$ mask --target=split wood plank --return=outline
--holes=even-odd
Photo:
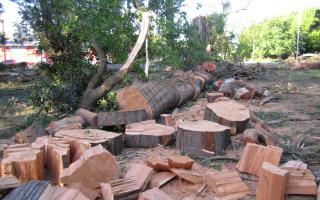
[[[152,188],[156,187],[160,188],[161,187],[176,177],[176,174],[175,174],[171,172],[159,172],[155,174],[151,177],[150,183],[149,181],[149,187]]]
[[[124,110],[113,112],[99,112],[98,115],[98,125],[101,126],[107,126],[124,125],[139,122],[143,121],[147,119],[147,115],[145,110],[143,109],[138,109],[136,110]]]
[[[195,161],[189,157],[187,156],[173,156],[168,158],[169,167],[171,168],[175,168],[190,169],[192,168],[193,164]]]
[[[288,175],[288,171],[280,168],[270,163],[266,162],[265,161],[262,165],[259,176],[259,181],[257,185],[256,194],[256,199],[259,200],[284,200],[285,198],[285,193],[287,185]]]
[[[120,179],[113,180],[108,183],[101,183],[101,192],[104,200],[135,200],[137,199],[139,195],[140,189],[135,179],[131,177],[130,178]]]
[[[178,126],[176,140],[176,147],[188,155],[193,155],[198,156],[199,152],[203,150],[203,149],[208,151],[215,152],[216,155],[223,155],[226,149],[230,143],[230,128],[226,126],[213,122],[204,120],[198,121],[185,121],[179,124]]]
[[[301,161],[295,160],[291,160],[281,165],[281,168],[286,169],[304,170],[307,170],[307,166],[309,166],[307,164]]]
[[[149,158],[147,160],[147,165],[152,168],[156,171],[169,171],[170,167],[169,166],[168,159],[162,159],[157,155],[156,154],[149,156]]]
[[[247,143],[245,147],[241,158],[237,165],[237,169],[241,172],[244,172],[259,176],[259,171],[261,168],[263,162],[268,162],[276,166],[278,166],[282,155],[283,149],[279,148],[280,147],[268,146],[263,146],[255,144],[249,143]]]
[[[202,183],[204,182],[204,178],[203,174],[201,174],[197,172],[190,170],[181,169],[171,168],[170,171],[172,172],[182,179],[183,179],[190,182],[194,184]]]
[[[61,178],[62,183],[67,184],[75,183],[77,182],[82,184],[86,187],[93,189],[99,188],[100,183],[108,182],[113,179],[118,177],[119,173],[118,165],[114,156],[100,145],[97,146],[92,147],[84,152],[84,154],[76,161],[71,164],[68,168],[64,169],[60,178]]]
[[[127,178],[131,177],[135,179],[139,188],[142,190],[140,191],[144,191],[153,173],[153,168],[150,167],[144,164],[133,164],[129,170],[127,172],[125,176],[125,178]]]
[[[150,189],[140,194],[138,200],[174,200],[160,189],[158,188],[153,188],[151,189]]]
[[[95,113],[85,109],[81,108],[79,108],[75,113],[74,115],[76,116],[80,116],[85,122],[87,126],[88,125],[94,128],[97,128],[98,126],[98,115]]]
[[[155,147],[159,145],[164,145],[168,143],[175,130],[173,127],[158,124],[153,120],[150,120],[141,122],[137,123],[129,124],[126,127],[125,133],[126,143],[128,147],[141,148],[151,148]]]

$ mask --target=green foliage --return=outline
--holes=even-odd
[[[116,101],[117,91],[113,90],[108,93],[102,98],[98,101],[98,111],[110,112],[115,111],[118,109]]]

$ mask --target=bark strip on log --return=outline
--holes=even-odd
[[[98,125],[101,126],[107,126],[124,125],[132,123],[140,122],[146,120],[147,116],[146,111],[143,109],[139,109],[137,110],[129,110],[125,111],[125,110],[113,112],[102,112],[98,113]]]

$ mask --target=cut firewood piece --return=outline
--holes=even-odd
[[[159,172],[153,175],[151,178],[149,185],[150,188],[158,187],[159,188],[161,187],[176,177],[176,174],[172,173],[173,172],[168,172],[164,171],[166,172]]]
[[[257,130],[252,128],[248,129],[246,129],[243,134],[242,136],[242,140],[244,144],[250,143],[257,144],[259,143],[259,134]]]
[[[268,162],[276,166],[278,166],[282,155],[283,149],[277,147],[271,146],[263,146],[255,144],[249,143],[247,143],[245,147],[241,158],[237,165],[237,169],[241,172],[244,172],[249,173],[255,175],[259,175],[259,172],[261,168],[263,162]]]
[[[96,113],[88,111],[88,110],[81,108],[79,108],[75,113],[74,115],[76,116],[80,116],[85,122],[87,126],[88,125],[94,128],[96,128],[98,125],[98,115]]]
[[[144,191],[153,173],[153,168],[150,167],[144,164],[133,164],[129,170],[127,172],[125,176],[125,178],[129,178],[130,177],[135,179],[138,186],[141,190],[142,191]]]
[[[50,140],[48,145],[47,148],[46,158],[47,162],[47,168],[51,175],[54,183],[60,186],[63,186],[63,184],[60,180],[60,177],[64,169],[69,167],[70,163],[70,145],[67,141],[63,141],[55,140],[51,139],[53,140]]]
[[[239,175],[236,171],[222,171],[220,172],[210,172],[206,174],[205,178],[208,189],[216,194],[219,198],[224,199],[233,199],[235,200],[241,198],[245,196],[250,193],[250,188],[242,181]]]
[[[315,177],[310,170],[306,169],[296,169],[284,167],[283,169],[288,171],[288,180],[285,194],[290,194],[309,195],[316,195],[317,193],[317,188],[316,179]]]
[[[203,174],[201,174],[197,172],[190,170],[181,169],[171,168],[170,171],[171,171],[175,174],[180,178],[190,182],[194,184],[203,183],[204,181],[204,179]]]
[[[289,161],[281,165],[281,168],[285,169],[289,168],[290,169],[303,170],[307,170],[307,166],[308,166],[307,164],[301,161],[296,160],[293,160]]]
[[[11,176],[7,176],[9,177],[0,178],[0,192],[4,191],[3,190],[15,188],[21,185],[21,181],[16,178],[17,177]]]
[[[49,184],[42,193],[38,200],[79,200],[95,200],[93,199],[87,198],[84,194],[79,191],[78,190],[65,187],[63,187],[53,186]]]
[[[38,200],[48,185],[50,181],[44,180],[41,181],[30,181],[21,185],[10,192],[4,199],[5,200]]]
[[[21,132],[16,134],[15,139],[16,142],[20,144],[23,143],[31,143],[35,141],[37,137],[39,137],[47,135],[45,130],[43,126],[37,121],[35,121],[31,126]]]
[[[241,88],[237,89],[236,88],[235,94],[235,98],[238,99],[243,99],[247,100],[252,98],[252,94],[251,91],[244,87]]]
[[[140,189],[135,179],[131,177],[131,178],[118,179],[110,181],[109,183],[101,183],[101,192],[104,200],[135,200],[137,199],[139,195]]]
[[[216,98],[216,101],[215,99],[214,103],[222,101],[230,101],[232,100],[228,97],[222,96],[224,97],[220,97]]]
[[[85,122],[82,117],[78,116],[71,116],[73,117],[64,118],[58,121],[55,121],[51,122],[45,130],[46,130],[48,134],[53,135],[57,132],[61,130],[62,130],[81,129]]]
[[[169,171],[170,167],[169,166],[168,160],[166,159],[162,159],[157,155],[151,155],[147,160],[147,165],[152,168],[156,171]]]
[[[72,141],[78,141],[84,144],[90,144],[91,146],[95,146],[99,144],[100,144],[113,154],[116,155],[122,152],[122,134],[95,129],[78,129],[76,130],[66,130],[60,131],[55,134],[55,137],[65,139],[63,140]]]
[[[256,194],[256,199],[259,200],[284,200],[285,198],[285,193],[287,185],[288,175],[288,171],[280,168],[271,164],[271,163],[264,162],[262,165],[261,170],[259,176],[259,181],[257,185]]]
[[[217,92],[215,93],[208,93],[206,94],[208,102],[208,103],[212,103],[215,102],[218,97],[222,97],[225,95],[222,93]]]
[[[160,189],[158,188],[153,188],[151,189],[150,189],[140,194],[138,200],[174,200]]]
[[[124,110],[113,112],[99,112],[98,115],[98,125],[101,126],[109,126],[124,125],[132,123],[140,122],[146,120],[147,116],[146,111],[143,109],[138,109],[136,110]]]
[[[187,169],[191,169],[194,162],[194,160],[187,156],[173,156],[168,158],[169,167],[172,168],[178,168]]]
[[[250,116],[248,108],[241,104],[234,101],[219,101],[219,102],[207,104],[205,111],[205,115],[204,119],[207,120],[216,122],[222,125],[228,126],[236,129],[236,133],[243,133],[246,128],[248,122],[250,118]]]
[[[180,123],[177,130],[176,147],[186,154],[190,155],[194,155],[203,149],[210,151],[215,152],[216,155],[223,155],[225,150],[230,143],[230,128],[219,124],[214,122],[204,120],[196,121],[191,122],[187,121]]]
[[[4,154],[4,159],[1,160],[1,177],[15,176],[23,182],[26,182],[32,180],[39,180],[44,178],[44,155],[42,149],[32,149],[30,144],[22,144],[20,145],[11,145],[5,149]]]
[[[202,66],[205,70],[209,72],[213,72],[216,71],[217,65],[212,62],[204,62]]]
[[[204,85],[200,87],[202,88],[200,89],[202,89],[207,85],[208,85],[212,84],[214,80],[214,76],[212,74],[205,71],[196,71],[194,72],[195,76],[195,79],[200,79],[204,81]]]
[[[164,145],[168,143],[171,137],[175,131],[173,127],[158,124],[153,120],[148,120],[150,121],[145,121],[137,123],[129,124],[126,127],[125,133],[126,143],[128,147],[141,148],[151,148],[155,147],[159,145]]]
[[[118,165],[114,156],[100,145],[97,146],[92,147],[84,152],[84,154],[77,160],[70,165],[69,168],[64,169],[60,178],[61,178],[62,183],[66,184],[77,183],[77,182],[82,184],[86,187],[93,189],[99,188],[100,183],[108,182],[113,179],[118,177],[119,172]]]
[[[172,114],[161,114],[159,118],[159,124],[165,125],[168,126],[173,126],[174,124]]]

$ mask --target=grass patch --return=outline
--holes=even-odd
[[[256,116],[261,119],[265,121],[269,121],[278,120],[282,118],[283,117],[284,117],[282,113],[278,112],[271,112],[257,111],[259,112],[255,112]]]

